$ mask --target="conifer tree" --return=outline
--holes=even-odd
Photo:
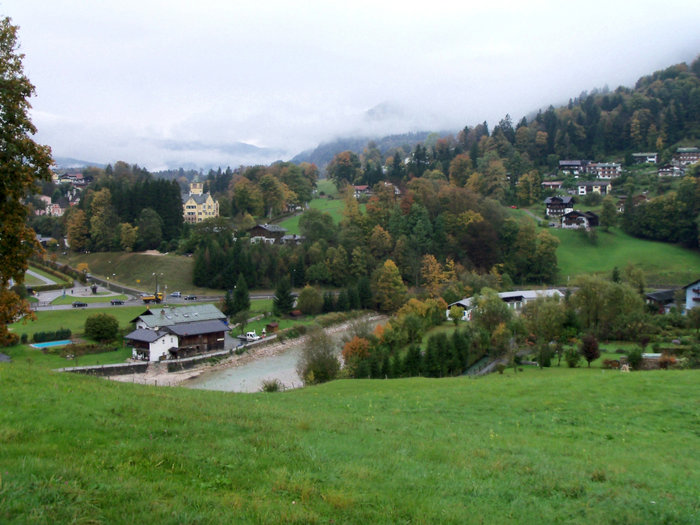
[[[294,301],[289,277],[285,276],[279,282],[276,289],[273,304],[275,314],[280,315],[288,314],[293,309]]]
[[[250,300],[248,288],[242,272],[238,277],[236,285],[233,294],[233,313],[249,310],[250,308]]]

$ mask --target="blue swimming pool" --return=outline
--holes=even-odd
[[[38,343],[31,344],[32,347],[37,348],[43,348],[57,346],[62,346],[67,345],[72,343],[72,341],[70,340],[60,340],[58,341],[54,341]]]

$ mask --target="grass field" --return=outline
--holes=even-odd
[[[24,278],[24,285],[28,287],[35,287],[40,285],[47,284],[42,280],[32,275],[27,273]]]
[[[335,224],[338,224],[342,218],[342,211],[344,207],[344,202],[340,199],[317,198],[310,201],[309,206],[314,209],[330,214]],[[287,229],[289,234],[300,234],[299,227],[299,220],[302,215],[296,215],[278,223],[279,225]]]
[[[29,268],[32,271],[48,279],[53,283],[59,283],[68,285],[71,281],[66,277],[65,279],[61,279],[38,268],[30,265]],[[27,273],[25,276],[25,280],[24,284],[29,287],[34,287],[47,284],[46,282],[34,276]]]
[[[671,244],[639,239],[629,236],[617,228],[613,228],[607,233],[600,228],[597,232],[597,244],[590,244],[580,232],[553,228],[548,230],[559,239],[561,243],[557,250],[558,265],[560,269],[558,282],[565,285],[577,275],[584,274],[601,273],[609,276],[616,265],[622,271],[629,262],[644,270],[648,284],[661,286],[686,284],[696,279],[700,268],[700,252],[690,250]]]
[[[167,286],[168,293],[178,290],[184,293],[204,294],[208,289],[199,289],[192,285],[193,258],[189,257],[173,255],[148,255],[141,253],[111,252],[84,254],[72,254],[62,258],[73,267],[83,262],[88,264],[90,273],[100,276],[106,277],[118,284],[146,291],[153,291],[155,287],[155,271],[159,274],[158,284],[161,291]]]
[[[0,411],[0,523],[639,523],[693,524],[700,519],[700,464],[699,371],[663,371],[625,374],[598,370],[528,370],[515,376],[509,371],[479,379],[347,380],[279,394],[235,394],[115,383],[95,378],[58,374],[19,364],[1,364],[0,379],[10,409]]]

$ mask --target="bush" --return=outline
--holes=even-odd
[[[588,367],[590,368],[591,362],[600,357],[600,353],[598,341],[594,335],[590,334],[586,334],[582,339],[580,350],[580,354],[584,357],[588,364]]]
[[[660,357],[659,362],[659,367],[662,369],[666,369],[674,367],[677,363],[677,361],[675,357],[670,355],[665,354]]]
[[[499,374],[503,374],[507,366],[502,363],[500,363],[496,365],[496,370],[497,370]]]
[[[103,313],[89,316],[86,320],[85,325],[85,333],[87,337],[100,341],[108,341],[116,339],[119,329],[118,321],[114,316]]]
[[[602,364],[602,368],[607,369],[619,369],[620,367],[620,362],[619,360],[615,360],[605,359]]]
[[[33,342],[38,343],[50,341],[62,340],[70,338],[72,334],[70,329],[62,328],[56,331],[42,332],[36,332],[33,336]]]
[[[279,379],[276,378],[272,379],[265,379],[262,383],[261,392],[278,392],[284,390],[284,386]]]
[[[628,353],[627,357],[628,363],[632,369],[638,370],[641,366],[643,360],[642,353],[642,348],[636,347]]]
[[[570,368],[574,368],[578,367],[581,359],[581,355],[577,349],[572,347],[566,350],[564,355],[566,363]]]
[[[305,384],[313,384],[325,382],[335,379],[340,369],[340,362],[336,354],[335,344],[330,336],[324,330],[318,329],[310,333],[297,364],[297,373]]]
[[[20,338],[20,340],[22,344],[26,344],[28,340],[28,335],[25,333],[23,333]]]

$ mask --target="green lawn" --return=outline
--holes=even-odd
[[[126,359],[131,357],[132,351],[130,347],[123,347],[121,340],[111,345],[118,350],[103,353],[80,356],[78,359],[67,359],[60,356],[60,349],[58,353],[46,353],[40,349],[34,348],[29,345],[19,345],[12,347],[3,349],[3,352],[10,356],[14,363],[28,365],[35,368],[52,369],[56,369],[64,367],[83,366],[90,366],[119,363],[124,363]]]
[[[338,190],[335,184],[332,180],[328,179],[319,179],[317,182],[317,189],[320,194],[322,192],[328,195],[338,196],[339,194]]]
[[[61,279],[38,268],[30,265],[29,268],[32,271],[48,279],[53,283],[63,283],[67,285],[72,282],[67,276],[65,279]],[[27,273],[25,276],[25,280],[24,284],[29,287],[34,287],[49,284],[44,281]]]
[[[310,207],[330,214],[335,224],[338,224],[342,218],[342,211],[344,207],[344,201],[338,198],[330,199],[324,197],[324,198],[313,199],[309,204]],[[299,220],[302,215],[296,215],[278,223],[279,225],[287,229],[289,234],[299,234]]]
[[[46,284],[48,284],[44,281],[32,275],[27,273],[24,278],[24,285],[28,287],[34,287]]]
[[[146,306],[127,306],[125,307],[115,307],[42,311],[35,312],[37,321],[19,321],[9,325],[9,330],[19,335],[25,333],[30,337],[37,332],[56,331],[61,328],[69,328],[74,335],[83,332],[85,321],[90,314],[107,313],[116,317],[121,328],[128,328],[130,320],[136,317],[145,310]]]
[[[347,380],[279,394],[236,394],[116,383],[97,378],[48,372],[32,365],[0,364],[3,397],[13,402],[0,413],[0,522],[7,523],[519,523],[656,523],[691,524],[699,522],[700,422],[698,411],[700,371],[617,372],[582,369],[545,369],[468,379]]]
[[[196,288],[192,283],[193,257],[180,256],[171,254],[157,256],[140,253],[111,252],[84,254],[72,254],[62,258],[73,267],[84,261],[89,267],[89,272],[98,276],[109,277],[115,283],[145,291],[153,291],[155,287],[155,277],[153,273],[159,273],[158,281],[159,287],[163,291],[167,285],[167,292],[180,291],[184,294],[188,293],[203,294],[211,290]]]
[[[676,245],[639,239],[629,236],[617,228],[611,228],[610,232],[605,232],[601,229],[597,229],[597,244],[591,244],[580,232],[553,228],[548,230],[558,238],[561,243],[557,250],[558,265],[560,269],[558,282],[565,285],[579,274],[601,273],[609,276],[616,265],[622,271],[628,263],[632,263],[644,270],[648,283],[659,286],[685,284],[697,278],[700,267],[700,252],[689,250]]]

